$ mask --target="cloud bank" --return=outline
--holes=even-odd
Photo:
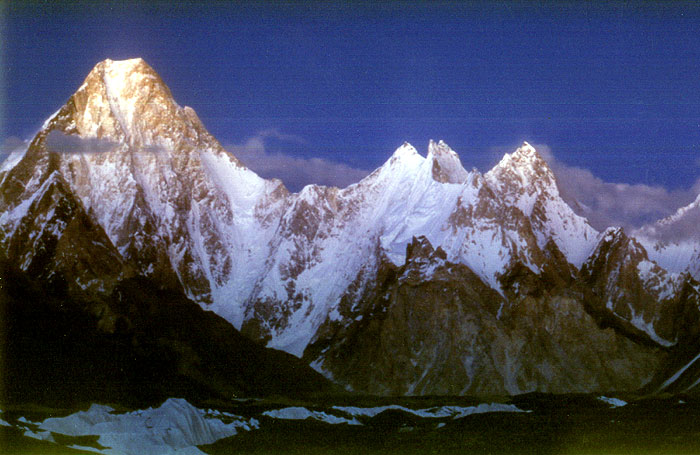
[[[255,136],[249,138],[242,144],[229,145],[227,149],[249,168],[264,178],[280,178],[291,191],[296,192],[302,189],[305,185],[314,184],[329,186],[334,186],[342,188],[357,182],[369,174],[367,170],[355,168],[348,165],[320,158],[304,158],[291,156],[286,154],[269,151],[268,144],[270,140],[299,144],[304,142],[301,138],[281,133],[274,129],[259,131]]]
[[[550,166],[555,174],[562,197],[577,213],[587,218],[593,227],[599,230],[612,226],[621,226],[630,231],[673,214],[678,208],[688,205],[697,197],[700,190],[700,179],[691,188],[684,190],[669,190],[660,186],[605,182],[586,169],[568,165],[558,160],[547,145],[533,145]]]

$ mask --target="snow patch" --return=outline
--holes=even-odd
[[[302,407],[288,407],[282,409],[267,411],[262,414],[271,418],[289,420],[301,420],[312,419],[332,424],[362,425],[356,418],[349,419],[333,415],[320,411],[312,411]]]
[[[644,282],[648,290],[656,294],[660,300],[665,300],[671,298],[676,294],[677,288],[680,284],[681,278],[677,273],[668,274],[656,264],[647,260],[643,260],[638,263],[637,267],[640,279]]]
[[[412,414],[424,418],[443,418],[450,417],[454,419],[462,418],[473,414],[477,414],[495,412],[527,412],[512,404],[494,403],[487,404],[483,403],[476,406],[463,407],[461,406],[444,406],[415,410],[398,405],[391,405],[368,408],[334,406],[333,409],[343,412],[355,417],[373,417],[387,410],[397,410]]]
[[[24,157],[28,149],[29,145],[28,143],[22,147],[13,151],[9,155],[5,160],[0,163],[0,174],[1,174],[10,170]],[[1,179],[0,183],[2,183]]]
[[[195,446],[210,443],[236,434],[238,430],[247,430],[258,428],[259,422],[254,419],[247,420],[233,415],[215,417],[206,412],[191,405],[185,400],[170,398],[159,407],[119,414],[114,413],[114,409],[108,406],[93,404],[88,411],[83,411],[61,418],[49,418],[39,424],[39,429],[72,436],[99,435],[98,444],[108,448],[98,452],[111,455],[169,454],[173,453],[198,455],[203,453]]]
[[[29,429],[26,429],[23,434],[23,436],[39,440],[42,440],[50,442],[55,442],[51,434],[51,432],[47,431],[41,431],[35,432]]]
[[[611,397],[600,396],[599,395],[598,400],[602,401],[610,405],[611,409],[612,408],[622,407],[626,405],[628,403],[623,400],[617,398]]]
[[[673,383],[689,368],[700,358],[700,354],[696,355],[690,362],[685,365],[669,378],[660,386],[658,390],[660,391],[664,389]],[[700,382],[700,380],[693,385],[688,389],[692,388]]]

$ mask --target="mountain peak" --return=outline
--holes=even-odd
[[[127,71],[139,68],[146,69],[153,71],[151,67],[146,63],[144,59],[140,57],[130,58],[132,59],[118,60],[106,59],[98,63],[96,66],[103,66],[107,68],[112,68],[124,71]]]
[[[154,69],[141,58],[135,58],[126,60],[115,60],[107,59],[97,64],[93,71],[96,70],[101,73],[103,79],[106,84],[113,85],[117,88],[122,88],[127,81],[131,80],[135,81],[151,77],[160,78]]]
[[[539,246],[544,249],[548,237],[552,238],[570,263],[577,267],[583,263],[595,246],[597,233],[583,217],[577,216],[560,196],[554,174],[545,161],[531,145],[526,142],[511,154],[506,154],[500,162],[484,176],[488,184],[506,204],[518,207],[538,231],[546,233],[538,237]]]
[[[626,236],[623,228],[621,227],[612,226],[607,228],[602,234],[601,232],[601,238],[603,242],[611,242],[621,238],[625,238]]]
[[[527,152],[528,153],[535,153],[536,151],[534,147],[530,145],[527,141],[523,141],[522,145],[520,146],[518,150],[522,150]]]
[[[170,91],[153,68],[140,57],[126,60],[115,60],[107,59],[100,62],[93,68],[78,91],[86,89],[91,92],[107,89],[109,98],[120,99],[127,99],[139,94],[135,88],[139,86],[144,85],[164,91],[170,96]],[[149,85],[149,81],[154,82]]]
[[[435,181],[446,183],[452,183],[461,184],[466,181],[468,174],[462,165],[458,154],[451,149],[445,142],[441,140],[437,143],[430,139],[427,159],[432,161],[432,175]]]
[[[444,154],[450,154],[457,155],[442,139],[436,143],[432,138],[429,142],[428,153],[433,155]]]
[[[413,174],[425,160],[410,143],[404,142],[401,146],[396,149],[387,162],[381,167],[379,169],[394,175],[400,168],[402,173]]]
[[[175,102],[169,89],[153,68],[140,58],[119,61],[107,59],[98,63],[87,76],[84,82],[68,102],[62,116],[67,118],[67,123],[63,128],[67,134],[77,134],[82,137],[93,137],[104,138],[119,142],[146,145],[154,145],[168,136],[168,129],[163,125],[179,118],[178,124],[189,123],[184,113]]]
[[[651,249],[662,249],[671,244],[684,245],[686,246],[678,248],[686,254],[697,247],[692,248],[687,245],[700,245],[700,233],[697,228],[700,218],[700,194],[693,202],[676,210],[676,212],[667,217],[650,224],[645,225],[638,229],[633,233],[634,236],[645,240],[646,246],[655,246]],[[677,266],[666,263],[667,268],[678,270]],[[662,257],[657,256],[657,260],[663,261]],[[689,262],[686,260],[678,261],[681,263]]]
[[[401,146],[396,149],[391,158],[395,158],[399,159],[407,157],[412,157],[418,154],[417,150],[408,142],[404,142]]]
[[[549,187],[556,189],[556,185],[553,173],[546,162],[536,150],[528,142],[523,142],[523,144],[511,154],[506,153],[500,162],[490,171],[486,174],[493,180],[506,181],[513,185],[524,188],[535,186],[542,188]]]
[[[521,163],[530,162],[539,162],[544,160],[532,145],[525,141],[524,141],[521,146],[514,151],[510,156],[511,160],[515,162]]]

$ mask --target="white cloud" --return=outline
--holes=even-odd
[[[85,138],[75,135],[69,135],[57,130],[52,130],[47,136],[45,142],[46,149],[52,152],[69,154],[76,153],[100,153],[112,151],[118,144],[110,140],[97,138]]]
[[[700,179],[693,187],[686,190],[669,190],[661,186],[605,182],[587,169],[568,165],[558,160],[547,145],[533,145],[550,166],[555,174],[562,197],[580,214],[586,217],[595,228],[601,230],[610,226],[620,226],[631,230],[673,214],[677,209],[690,203],[696,198],[700,189]]]
[[[700,240],[700,231],[697,226],[700,226],[700,210],[696,209],[684,212],[683,215],[677,218],[671,223],[660,223],[645,227],[639,231],[648,237],[668,242],[676,242],[691,239],[696,240]]]
[[[329,186],[344,187],[357,182],[370,173],[366,170],[355,168],[348,165],[320,158],[303,158],[281,153],[273,153],[268,151],[268,141],[272,139],[282,142],[304,144],[304,140],[296,136],[284,134],[274,129],[267,129],[259,132],[254,136],[247,139],[243,144],[230,145],[226,148],[248,167],[264,178],[280,178],[291,191],[298,191],[306,185],[311,184],[317,184]]]
[[[0,163],[4,160],[11,154],[16,151],[23,149],[27,146],[27,142],[15,136],[11,136],[4,139],[0,145]]]
[[[16,165],[20,161],[28,147],[28,142],[14,136],[11,136],[4,139],[0,145],[0,172],[7,171]]]
[[[67,134],[58,130],[51,130],[47,136],[45,141],[45,145],[48,151],[65,154],[86,154],[105,153],[113,151],[120,146],[120,143],[106,138],[87,138],[76,135]],[[147,145],[139,148],[135,153],[163,153],[168,150],[158,145]]]

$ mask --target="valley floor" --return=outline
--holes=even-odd
[[[97,405],[80,412],[19,406],[4,410],[0,417],[0,446],[2,454],[67,453],[130,454],[134,453],[235,454],[618,454],[700,454],[700,399],[688,396],[636,400],[629,397],[606,397],[586,395],[558,395],[530,394],[505,400],[484,402],[460,397],[395,398],[341,397],[310,403],[267,400],[242,400],[218,410],[196,408],[183,400],[171,399],[159,407],[127,412]]]

